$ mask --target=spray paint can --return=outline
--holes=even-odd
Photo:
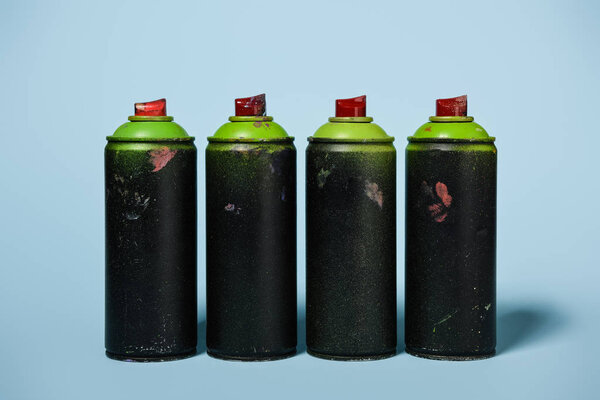
[[[437,114],[417,130],[408,140],[406,155],[406,287],[405,295],[406,329],[406,351],[413,355],[427,358],[449,360],[470,360],[494,356],[496,340],[496,197],[497,153],[493,138],[467,114],[467,97],[437,100]]]
[[[197,339],[197,288],[196,255],[197,250],[196,183],[196,149],[190,136],[166,114],[166,103],[164,99],[152,102],[135,104],[135,114],[111,136],[107,137],[108,143],[105,149],[106,274],[105,343],[107,356],[118,360],[139,361],[159,361],[179,359],[195,354]]]
[[[296,152],[292,137],[266,113],[265,95],[236,99],[235,115],[210,138],[206,153],[207,307],[207,354],[218,358],[249,361],[281,359],[296,353],[297,302],[296,297]]]
[[[363,360],[385,358],[395,354],[396,346],[396,152],[392,143],[394,139],[388,135],[366,115],[366,96],[336,101],[336,117],[331,118],[310,137],[306,155],[306,245],[307,347],[309,353],[318,357],[336,360]]]

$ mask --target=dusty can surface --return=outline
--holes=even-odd
[[[279,359],[295,354],[297,338],[296,259],[296,151],[292,138],[271,117],[265,116],[264,95],[236,100],[236,114],[211,137],[206,152],[207,312],[207,350],[209,355],[219,358],[249,361]]]
[[[307,348],[309,353],[318,357],[336,360],[363,360],[383,358],[396,354],[396,152],[392,143],[394,139],[388,135],[366,115],[365,96],[337,101],[336,114],[310,138],[306,154],[306,298]]]
[[[413,355],[432,359],[463,360],[486,358],[495,354],[496,336],[496,197],[497,153],[493,138],[466,113],[466,95],[458,98],[438,100],[437,113],[410,138],[406,151],[406,251],[405,331],[406,351]]]
[[[136,104],[136,113],[111,136],[107,137],[108,143],[105,149],[106,275],[105,343],[107,356],[114,359],[132,361],[158,361],[178,359],[195,354],[197,338],[197,290],[196,253],[197,249],[196,188],[196,149],[190,136],[166,114],[164,99],[154,102]]]

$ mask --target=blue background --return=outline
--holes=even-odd
[[[0,160],[0,399],[243,398],[380,397],[405,398],[597,398],[600,314],[598,261],[600,198],[598,176],[600,65],[600,3],[593,1],[412,2],[378,1],[253,1],[193,2],[69,1],[41,2],[0,0],[0,131],[3,139]],[[498,354],[487,361],[458,363],[428,361],[400,353],[392,358],[378,362],[345,363],[325,361],[307,356],[301,330],[299,356],[266,364],[225,362],[207,357],[201,334],[200,355],[179,362],[140,364],[115,362],[104,357],[104,236],[103,150],[105,139],[133,112],[133,102],[167,97],[169,113],[196,138],[200,153],[199,320],[204,327],[204,155],[206,140],[233,112],[233,98],[267,92],[268,112],[298,140],[299,295],[300,321],[303,328],[304,276],[304,151],[307,138],[334,113],[334,99],[368,94],[368,114],[398,140],[398,189],[404,192],[404,140],[434,112],[434,99],[469,94],[469,113],[496,138],[499,151],[498,245]],[[404,199],[398,196],[398,305],[403,310]],[[399,314],[399,340],[402,344],[403,314]]]

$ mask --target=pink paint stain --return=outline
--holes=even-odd
[[[379,190],[378,184],[367,181],[365,183],[365,193],[368,197],[382,208],[383,202],[383,194],[381,190]]]
[[[167,164],[176,154],[178,150],[172,150],[165,146],[155,150],[149,151],[150,157],[150,162],[153,164],[154,168],[151,172],[157,172],[164,168]]]
[[[235,204],[229,203],[224,207],[224,209],[225,211],[233,213],[237,215],[239,215],[241,210],[243,210],[239,207],[236,207]]]
[[[257,121],[253,123],[253,125],[254,127],[259,128],[264,125],[262,124],[264,123],[265,128],[269,128],[270,126],[268,122],[258,121]]]
[[[436,192],[438,196],[442,201],[446,207],[450,207],[452,200],[452,196],[449,195],[447,186],[444,183],[438,182],[436,184]]]
[[[435,186],[437,197],[442,201],[428,206],[428,209],[436,222],[440,223],[444,221],[447,217],[449,208],[452,202],[452,196],[448,192],[447,186],[443,183],[437,182]]]

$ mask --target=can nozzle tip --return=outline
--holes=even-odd
[[[163,98],[158,100],[142,103],[135,103],[134,111],[136,116],[166,116],[166,99]]]
[[[444,99],[436,99],[436,116],[467,116],[467,95],[457,97]]]
[[[336,117],[366,117],[366,95],[362,95],[357,97],[345,99],[336,99]]]
[[[265,93],[254,96],[245,98],[239,98],[235,99],[235,116],[262,116],[266,115],[266,102]]]

